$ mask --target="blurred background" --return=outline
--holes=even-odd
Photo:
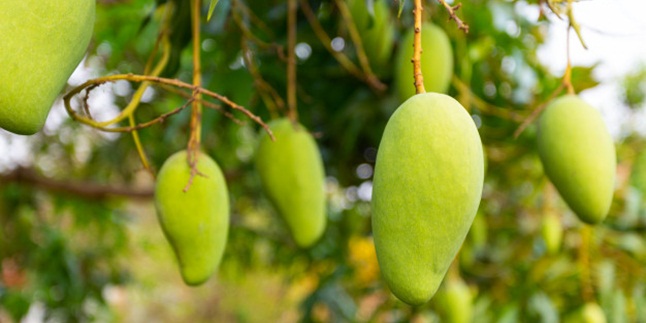
[[[142,166],[131,135],[102,132],[72,121],[60,101],[56,103],[42,132],[28,138],[0,131],[0,322],[297,322],[583,322],[590,304],[601,307],[607,322],[646,322],[646,154],[643,150],[646,132],[646,24],[639,14],[646,11],[646,4],[638,0],[600,0],[575,2],[574,7],[588,50],[571,34],[572,83],[581,97],[600,111],[616,143],[618,167],[615,194],[609,217],[600,226],[586,226],[574,216],[545,177],[536,152],[536,127],[530,124],[516,139],[514,132],[559,87],[566,64],[566,24],[540,0],[467,0],[456,13],[471,27],[466,35],[436,1],[424,1],[426,18],[444,29],[451,41],[456,68],[449,92],[469,111],[479,129],[486,155],[486,175],[482,202],[470,232],[436,298],[415,309],[394,298],[381,279],[371,236],[370,203],[375,154],[386,122],[400,102],[392,89],[395,61],[402,33],[412,27],[411,0],[397,20],[397,3],[375,0],[374,6],[385,6],[386,17],[373,23],[381,28],[392,28],[392,36],[379,38],[388,48],[378,59],[368,53],[374,72],[387,87],[384,91],[348,72],[330,52],[343,55],[358,66],[357,50],[336,1],[299,1],[297,36],[299,120],[316,136],[325,164],[329,222],[322,240],[307,250],[296,247],[281,219],[263,193],[253,163],[260,127],[236,112],[243,126],[215,110],[205,109],[203,117],[203,148],[225,172],[231,200],[231,225],[225,255],[217,274],[201,287],[188,287],[182,283],[173,253],[158,224],[152,198],[153,176]],[[280,1],[220,0],[210,22],[203,18],[201,43],[204,87],[227,96],[267,120],[285,114],[286,2]],[[99,0],[93,40],[86,58],[70,79],[68,90],[94,77],[120,73],[141,74],[154,50],[160,29],[169,31],[171,57],[162,75],[191,82],[192,52],[188,4],[179,0]],[[190,112],[184,111],[138,134],[155,171],[173,153],[187,147]],[[113,118],[128,103],[139,84],[121,81],[94,89],[88,104],[97,120]],[[163,88],[151,87],[145,92],[135,117],[142,123],[183,105],[186,99]],[[316,35],[316,29],[330,36],[327,44]],[[345,2],[361,9],[363,0]],[[304,14],[310,8],[314,22]]]

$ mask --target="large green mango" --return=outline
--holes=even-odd
[[[424,80],[424,85],[427,92],[447,93],[453,73],[453,54],[450,40],[444,31],[436,25],[426,22],[422,26],[422,41],[421,68]],[[399,46],[395,60],[396,68],[395,66],[394,84],[396,92],[401,102],[403,102],[415,94],[413,67],[411,60],[413,56],[413,46],[414,30],[410,27]]]
[[[92,35],[95,16],[95,0],[2,0],[0,6],[0,127],[18,134],[30,135],[35,133],[41,129],[56,98],[64,87],[68,79],[83,57]]]
[[[315,141],[306,128],[299,124],[294,124],[288,119],[273,120],[269,125],[275,137],[275,142],[265,133],[262,134],[255,159],[257,168],[264,191],[275,206],[287,224],[297,245],[301,247],[309,247],[319,239],[323,233],[326,225],[326,214],[325,177],[322,159]]]
[[[574,95],[566,95],[556,99],[543,111],[539,121],[537,138],[538,142],[538,152],[546,174],[555,186],[560,194],[577,216],[584,222],[594,224],[603,221],[608,213],[612,199],[615,181],[616,159],[613,141],[607,130],[599,112],[594,109],[578,97]]]
[[[390,71],[389,62],[392,55],[395,35],[395,26],[386,0],[376,0],[373,5],[374,14],[371,18],[365,0],[349,0],[348,3],[350,10],[359,34],[361,38],[363,47],[374,73],[380,76],[388,75]]]
[[[387,124],[379,147],[374,174],[372,205],[373,213],[372,224],[377,256],[384,277],[395,296],[410,305],[419,305],[429,300],[435,293],[468,232],[479,205],[483,186],[484,168],[483,151],[479,134],[471,117],[457,101],[447,95],[435,93],[416,94],[402,104],[394,113]]]
[[[183,191],[189,181],[191,171],[187,161],[187,151],[181,151],[169,157],[160,170],[157,179],[155,189],[155,203],[160,224],[177,257],[184,282],[189,285],[199,285],[205,282],[215,271],[218,267],[223,255],[228,234],[229,220],[229,202],[227,186],[219,166],[207,155],[200,153],[196,169],[201,173],[194,177],[188,191]]]

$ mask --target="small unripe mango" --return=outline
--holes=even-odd
[[[416,94],[402,104],[394,113],[387,124],[379,148],[375,167],[372,202],[373,217],[372,226],[378,261],[385,280],[392,291],[400,300],[412,305],[419,305],[429,300],[435,293],[466,236],[472,223],[480,202],[484,176],[483,150],[479,134],[471,117],[457,101],[447,95],[435,93]]]
[[[558,253],[561,247],[563,236],[563,228],[560,217],[555,212],[549,212],[543,215],[541,229],[541,235],[544,241],[546,248],[547,253],[552,255]]]
[[[537,138],[538,144],[538,153],[546,174],[567,204],[582,221],[592,225],[603,221],[607,215],[611,204],[615,183],[616,161],[615,150],[613,140],[608,132],[599,112],[575,95],[565,95],[555,100],[543,111],[539,121]]]
[[[297,245],[301,247],[309,247],[319,239],[325,230],[326,217],[325,177],[322,159],[315,141],[306,128],[299,124],[294,124],[288,119],[279,119],[268,123],[275,137],[275,142],[265,133],[262,134],[255,159],[257,169],[265,192],[287,224]]]
[[[229,203],[228,192],[223,175],[218,165],[208,156],[202,153],[198,153],[197,169],[199,173],[194,177],[190,186],[186,192],[183,191],[190,179],[191,168],[187,162],[187,151],[181,151],[169,157],[160,170],[157,179],[155,189],[155,203],[160,224],[167,239],[171,245],[179,262],[181,275],[185,283],[189,285],[200,285],[209,279],[218,267],[223,255],[227,240],[229,223]]]
[[[452,323],[468,323],[472,322],[473,310],[473,299],[469,287],[460,277],[446,280],[444,288],[439,290],[437,297],[437,305],[438,311],[442,313],[445,322]]]
[[[606,323],[607,319],[605,314],[602,308],[595,302],[589,302],[584,305],[573,313],[567,316],[564,321],[566,323]]]
[[[453,53],[450,41],[445,32],[437,26],[426,21],[422,26],[422,39],[421,70],[423,75],[425,90],[429,92],[447,93],[453,73]],[[411,27],[404,36],[402,41],[399,46],[395,60],[396,66],[394,84],[396,92],[401,102],[403,102],[415,94],[413,66],[411,60],[413,57],[413,45],[414,31]]]
[[[2,1],[0,12],[0,102],[0,127],[17,134],[32,135],[41,129],[56,98],[64,87],[68,79],[83,57],[92,35],[95,16],[95,0],[53,0],[47,1],[31,0]]]

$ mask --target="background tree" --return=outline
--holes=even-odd
[[[417,309],[394,299],[380,278],[371,238],[370,207],[371,180],[377,147],[389,116],[400,103],[393,90],[395,52],[401,45],[402,34],[413,25],[410,0],[397,20],[398,6],[387,1],[390,20],[374,20],[376,27],[385,22],[394,29],[389,58],[372,59],[373,48],[357,41],[351,11],[344,1],[298,1],[295,50],[296,84],[287,82],[289,25],[286,1],[220,0],[208,22],[208,4],[202,4],[199,41],[202,87],[227,98],[265,121],[288,114],[288,106],[298,106],[298,119],[316,136],[325,163],[329,223],[322,239],[310,249],[299,249],[263,193],[252,160],[262,127],[243,112],[202,93],[201,147],[223,168],[231,197],[231,226],[226,251],[217,276],[201,287],[189,288],[181,282],[171,250],[163,238],[152,202],[153,174],[171,154],[187,147],[191,134],[192,89],[154,82],[120,80],[93,88],[87,100],[91,117],[107,121],[129,106],[137,107],[117,125],[126,128],[152,120],[164,121],[139,130],[116,133],[96,129],[67,116],[61,101],[56,104],[43,131],[28,139],[2,132],[0,155],[6,155],[0,177],[0,319],[18,320],[28,314],[63,321],[117,320],[206,321],[458,321],[448,310],[452,295],[468,295],[473,315],[480,322],[533,321],[555,322],[577,316],[585,304],[599,303],[609,322],[646,321],[645,245],[642,234],[646,226],[644,132],[627,133],[617,141],[618,179],[610,215],[600,226],[586,226],[572,214],[545,177],[536,152],[535,112],[562,90],[562,75],[553,75],[536,54],[546,38],[545,27],[559,19],[553,11],[566,10],[569,1],[467,1],[455,12],[470,32],[461,30],[441,3],[425,1],[425,17],[449,34],[456,66],[449,91],[473,116],[484,144],[487,164],[483,197],[475,222],[437,297]],[[189,1],[172,0],[102,0],[97,2],[97,17],[93,40],[83,67],[72,77],[68,91],[93,77],[129,73],[177,79],[191,86],[196,68]],[[625,101],[636,116],[644,108],[644,71],[628,75],[623,83]],[[576,66],[571,69],[571,83],[577,93],[597,85],[592,66]],[[542,14],[534,20],[518,9],[521,4]],[[84,93],[70,98],[71,106],[79,111]],[[562,242],[555,242],[545,232],[562,232]],[[384,14],[367,0],[367,12]],[[297,102],[289,102],[287,91],[294,91]],[[513,31],[500,22],[514,21]],[[571,46],[580,46],[573,34]]]

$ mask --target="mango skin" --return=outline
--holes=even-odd
[[[575,95],[566,95],[556,99],[543,111],[539,121],[537,137],[539,156],[548,177],[557,189],[561,196],[582,222],[590,224],[601,223],[607,215],[612,201],[615,181],[616,165],[616,159],[614,143],[603,121],[599,112]]]
[[[95,0],[54,0],[50,1],[28,0],[19,1],[3,1],[0,13],[0,69],[0,127],[17,134],[30,135],[40,131],[55,100],[64,87],[68,79],[83,57],[91,39],[95,17]]]
[[[270,122],[269,126],[275,137],[275,142],[264,132],[261,136],[255,159],[255,165],[260,176],[262,188],[287,224],[296,244],[302,248],[306,248],[314,244],[322,235],[326,226],[326,211],[325,174],[321,155],[315,141],[306,128],[299,124],[294,125],[290,120],[284,118]]]
[[[410,305],[419,305],[428,301],[435,293],[466,236],[476,214],[482,193],[484,174],[483,150],[479,134],[471,117],[457,101],[447,95],[435,93],[416,94],[402,104],[393,114],[387,124],[378,151],[374,175],[372,205],[372,226],[378,260],[383,276],[394,295]]]
[[[424,22],[422,26],[422,42],[421,67],[424,80],[425,91],[429,92],[446,93],[449,87],[453,73],[453,68],[454,64],[452,47],[449,39],[445,32],[437,26],[428,22]],[[413,66],[411,62],[413,55],[413,44],[414,32],[413,28],[409,28],[402,40],[397,51],[395,62],[395,67],[394,84],[397,95],[402,102],[416,94],[413,75]]]
[[[371,20],[366,4],[365,0],[349,0],[348,5],[359,34],[362,40],[363,47],[372,69],[375,74],[379,76],[385,76],[391,71],[389,63],[393,53],[393,48],[395,36],[395,26],[386,0],[376,0],[373,5],[374,15]]]
[[[167,239],[171,245],[179,262],[181,275],[187,285],[197,286],[208,280],[219,266],[224,252],[228,235],[229,221],[229,200],[227,186],[219,166],[207,155],[200,153],[196,169],[205,176],[194,176],[192,184],[187,192],[183,191],[190,178],[190,168],[187,162],[187,152],[183,150],[174,154],[166,160],[159,172],[155,187],[155,203],[160,224]]]

